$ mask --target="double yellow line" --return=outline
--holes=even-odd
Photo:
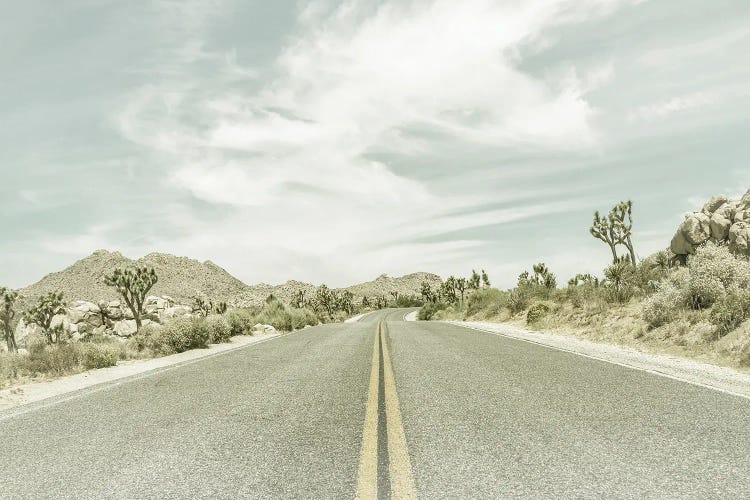
[[[391,497],[398,499],[417,499],[412,472],[401,416],[400,409],[387,342],[387,336],[380,321],[375,334],[372,363],[359,468],[357,499],[376,499],[378,495],[378,434],[379,418],[378,414],[380,379],[380,357],[382,352],[385,417],[387,444]]]

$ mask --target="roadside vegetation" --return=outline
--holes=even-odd
[[[304,291],[297,292],[288,304],[271,295],[260,308],[231,308],[224,302],[215,303],[204,297],[195,297],[191,306],[186,308],[189,314],[162,321],[146,308],[149,293],[159,279],[154,269],[143,267],[115,269],[104,281],[117,291],[136,325],[135,333],[127,338],[103,333],[72,334],[65,326],[64,318],[69,309],[63,292],[46,293],[27,305],[16,291],[0,287],[0,327],[5,345],[0,351],[0,388],[15,384],[79,373],[86,370],[114,366],[120,361],[159,357],[230,341],[233,336],[292,331],[324,323],[341,321],[359,313],[387,307],[410,307],[423,305],[421,298],[396,294],[357,298],[351,292],[334,290],[323,285],[308,297]],[[97,313],[101,325],[112,327],[113,321],[105,301],[99,303]],[[36,331],[17,342],[15,334],[20,319]]]
[[[727,245],[708,241],[685,259],[679,259],[668,251],[661,251],[636,263],[632,239],[632,202],[618,203],[605,217],[596,212],[590,232],[592,236],[606,243],[612,254],[612,262],[604,269],[602,278],[586,274],[578,274],[561,287],[555,274],[542,262],[521,273],[514,288],[501,290],[487,286],[471,286],[465,298],[457,285],[463,279],[449,278],[440,289],[423,291],[426,303],[419,312],[419,318],[503,322],[510,322],[530,328],[572,334],[593,340],[637,347],[645,350],[685,355],[716,363],[750,367],[750,260],[731,253]]]

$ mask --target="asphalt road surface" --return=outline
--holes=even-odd
[[[403,322],[404,310],[385,310],[364,317],[360,322],[315,327],[164,371],[90,389],[0,414],[0,498],[372,498],[750,498],[750,400],[533,344],[440,323]]]

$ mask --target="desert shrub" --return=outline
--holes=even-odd
[[[418,319],[426,321],[432,319],[437,312],[444,310],[448,306],[442,302],[437,302],[435,303],[427,303],[419,310],[418,315]]]
[[[684,302],[683,293],[680,289],[670,282],[662,282],[657,292],[646,298],[642,305],[642,317],[650,327],[654,328],[669,323],[675,319],[678,310]]]
[[[729,292],[724,295],[715,302],[710,313],[710,320],[716,327],[716,332],[718,336],[723,336],[735,329],[750,316],[750,291],[742,289],[738,287],[732,287]]]
[[[739,259],[730,253],[727,247],[709,242],[705,245],[697,249],[695,254],[688,259],[687,274],[688,305],[696,309],[702,309],[710,307],[725,296],[728,289],[735,287],[742,289],[750,289],[750,263],[744,259]]]
[[[228,342],[231,336],[231,332],[229,324],[223,316],[219,315],[210,315],[203,320],[208,330],[209,342],[213,344]]]
[[[43,349],[36,349],[25,356],[20,357],[18,366],[20,371],[26,372],[30,374],[41,374],[62,375],[74,372],[80,365],[80,353],[73,344],[62,344],[47,346]]]
[[[496,311],[507,304],[507,293],[494,288],[481,288],[472,292],[466,301],[466,315],[472,316],[481,312],[485,312],[492,309]]]
[[[528,287],[518,287],[510,292],[508,296],[507,305],[508,308],[512,314],[516,314],[526,309],[528,305],[530,299],[528,291]]]
[[[607,292],[606,296],[609,301],[623,303],[628,301],[637,294],[639,290],[638,283],[638,274],[636,268],[629,261],[623,259],[613,264],[604,270],[604,274],[606,279],[604,284]]]
[[[307,325],[314,326],[321,322],[318,317],[312,310],[305,308],[292,308],[275,299],[268,302],[255,318],[256,323],[268,324],[281,331],[291,331],[302,328]],[[344,311],[334,311],[329,315],[327,311],[323,311],[324,320],[331,321],[337,321],[345,319],[349,315]]]
[[[154,327],[150,325],[141,329],[133,338],[134,345],[140,350],[148,350],[157,356],[167,355],[186,351],[191,349],[207,347],[210,335],[206,322],[201,319],[186,317],[179,317],[160,327]]]
[[[120,356],[118,349],[103,345],[99,345],[91,343],[76,344],[80,351],[80,361],[82,366],[86,369],[102,368],[115,366]]]
[[[254,319],[251,313],[245,309],[234,309],[227,312],[225,316],[230,332],[230,336],[247,335],[252,335],[254,323]]]
[[[527,312],[526,321],[529,324],[533,324],[539,321],[550,312],[550,307],[546,304],[542,303],[538,303],[531,306]]]

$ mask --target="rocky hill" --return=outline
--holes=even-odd
[[[696,247],[708,241],[728,244],[729,250],[738,255],[750,256],[750,190],[739,200],[732,200],[725,196],[716,196],[710,199],[703,207],[701,211],[688,214],[677,230],[670,244],[670,250],[677,256],[685,256],[694,253]]]
[[[287,302],[296,291],[304,289],[306,296],[311,296],[316,288],[313,284],[296,281],[289,281],[280,285],[259,284],[252,286],[245,284],[211,261],[201,262],[189,258],[160,253],[152,253],[134,261],[117,252],[99,250],[62,271],[50,274],[38,282],[20,290],[21,294],[29,299],[51,291],[61,290],[69,300],[84,300],[93,302],[118,299],[116,293],[104,283],[104,277],[118,267],[144,266],[155,269],[159,280],[150,293],[157,296],[171,296],[177,303],[190,304],[194,296],[201,296],[216,302],[223,301],[234,306],[260,305],[271,294]],[[421,282],[439,283],[441,279],[437,275],[426,273],[417,273],[393,279],[384,275],[373,281],[346,288],[358,297],[382,295],[389,296],[393,291],[403,295],[419,295]]]

